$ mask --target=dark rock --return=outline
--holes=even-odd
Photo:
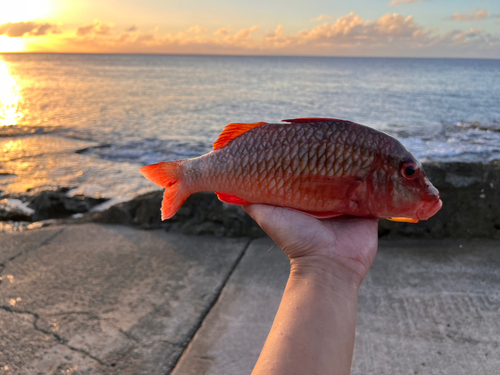
[[[474,163],[428,163],[423,166],[431,181],[440,191],[444,207],[431,219],[416,224],[391,222],[386,220],[379,220],[379,237],[389,238],[404,236],[434,238],[456,237],[463,238],[479,237],[500,239],[500,161],[495,161],[488,164]],[[170,231],[188,234],[208,234],[233,237],[244,236],[259,237],[265,235],[262,230],[244,211],[240,206],[227,204],[218,200],[215,194],[207,192],[196,193],[189,197],[175,216],[163,223],[160,218],[160,210],[163,192],[159,191],[150,193],[112,207],[107,211],[95,214],[85,221],[133,225],[145,229],[164,228]]]
[[[0,199],[0,221],[30,222],[34,211],[26,206],[21,200],[16,199]]]
[[[104,212],[100,212],[94,215],[91,221],[101,223],[113,224],[132,225],[133,223],[133,218],[127,207],[122,204],[118,204],[111,207]]]
[[[138,199],[135,199],[132,203],[137,203],[137,207],[133,213],[133,222],[135,225],[139,225],[143,227],[149,227],[153,228],[161,225],[161,212],[160,210],[163,197],[163,192],[154,192],[143,196]],[[186,207],[181,207],[181,211],[183,212],[189,208]]]
[[[237,237],[244,236],[259,237],[265,234],[260,228],[244,211],[240,206],[230,205],[219,201],[214,193],[206,192],[195,193],[189,197],[179,211],[169,220],[161,221],[160,209],[163,196],[163,191],[157,191],[140,196],[130,201],[118,204],[103,212],[93,214],[89,221],[102,223],[125,224],[137,226],[144,229],[164,228],[169,231],[196,235],[209,234],[219,236]]]
[[[111,144],[107,143],[106,144],[102,144],[95,146],[91,146],[80,149],[75,151],[75,153],[82,154],[84,154],[88,152],[96,149],[107,148],[111,148],[112,146]]]
[[[61,188],[55,191],[44,191],[32,197],[28,206],[36,211],[35,212],[32,217],[32,221],[37,221],[49,219],[54,219],[67,217],[77,213],[84,213],[89,211],[95,206],[107,200],[108,199],[104,199],[93,198],[77,195],[69,198],[66,194],[68,190],[67,188]]]
[[[139,196],[129,201],[117,204],[102,212],[93,213],[89,221],[101,223],[132,225],[137,225],[144,229],[151,229],[163,227],[160,215],[160,210],[162,198],[162,193],[158,191]]]

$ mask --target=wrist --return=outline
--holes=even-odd
[[[305,279],[318,282],[327,286],[333,287],[336,289],[342,288],[346,291],[353,291],[357,292],[364,278],[365,274],[361,266],[354,261],[347,259],[337,260],[329,257],[317,256],[303,256],[305,257],[293,258],[290,261],[291,267],[290,278],[295,279]]]

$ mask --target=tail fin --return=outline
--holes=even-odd
[[[168,219],[175,215],[184,202],[191,193],[185,191],[183,184],[179,177],[178,169],[180,161],[175,161],[173,162],[162,162],[155,164],[146,166],[140,169],[140,171],[143,175],[154,183],[165,188],[165,192],[163,198],[161,210],[162,214],[162,220]]]

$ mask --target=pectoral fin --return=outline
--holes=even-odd
[[[317,212],[307,211],[295,209],[294,210],[319,219],[327,219],[336,217],[344,215],[334,212]]]

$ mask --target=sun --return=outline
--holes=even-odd
[[[28,21],[45,17],[50,13],[50,0],[16,0],[14,1],[8,1],[2,2],[0,14],[0,25],[5,23],[14,22]]]
[[[0,53],[11,52],[18,52],[25,51],[26,47],[24,41],[20,38],[10,38],[4,35],[3,35],[1,36],[0,37]]]
[[[34,21],[40,20],[40,21],[49,16],[54,7],[54,0],[16,0],[14,1],[2,1],[2,4],[0,8],[0,31],[3,24]],[[14,37],[9,37],[6,35],[0,35],[0,53],[5,52],[19,52],[26,51],[26,42],[24,38]]]

